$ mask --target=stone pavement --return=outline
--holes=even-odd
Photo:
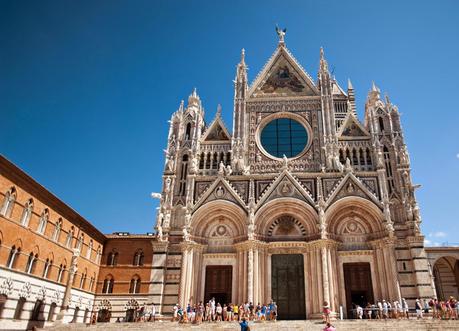
[[[55,331],[119,331],[123,330],[132,331],[162,330],[167,331],[176,331],[183,330],[187,331],[208,330],[218,330],[223,331],[240,330],[239,325],[234,322],[212,323],[205,323],[198,325],[172,323],[172,322],[161,321],[153,323],[101,323],[92,326],[88,326],[81,324],[68,324],[47,328],[44,330]],[[417,331],[432,330],[459,330],[459,321],[417,320],[388,320],[386,321],[348,320],[336,321],[332,323],[338,331],[373,330],[378,331],[413,330]],[[318,331],[323,329],[324,325],[319,321],[310,320],[308,321],[289,321],[267,322],[260,322],[250,323],[251,330],[265,331],[288,330],[298,330]]]

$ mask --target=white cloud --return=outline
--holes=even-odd
[[[456,156],[459,160],[459,152],[457,155],[456,153]]]
[[[432,242],[430,241],[432,240],[425,239],[424,242],[425,247],[426,246],[430,246]]]
[[[431,233],[430,232],[429,237],[438,238],[443,238],[447,236],[447,234],[445,232],[441,231],[436,231],[438,232]]]

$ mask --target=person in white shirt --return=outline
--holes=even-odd
[[[406,298],[402,298],[402,308],[404,316],[405,317],[408,319],[409,319],[409,308],[408,304],[405,299]]]
[[[153,302],[151,310],[151,319],[154,323],[155,322],[156,308]]]
[[[358,319],[362,319],[363,317],[363,308],[359,305],[358,304],[356,308],[357,316]]]
[[[175,306],[174,304],[173,311],[173,316],[172,321],[177,321],[178,319],[178,312],[179,306],[177,303]]]

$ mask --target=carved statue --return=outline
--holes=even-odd
[[[284,153],[282,160],[283,166],[282,164],[282,169],[288,169],[288,159]]]
[[[174,163],[174,158],[170,155],[168,155],[170,154],[166,155],[166,167],[167,171],[172,172],[174,169],[175,161]]]
[[[183,237],[184,241],[185,241],[189,242],[190,240],[190,235],[186,226],[184,226],[182,231],[183,233]]]
[[[280,29],[276,24],[276,32],[278,35],[279,39],[279,43],[284,43],[284,38],[287,30],[286,28],[282,29]]]
[[[165,181],[165,191],[167,194],[170,190],[171,181],[170,177],[167,177]]]
[[[262,157],[260,152],[257,152],[256,157],[256,162],[261,162],[262,161]]]
[[[162,226],[158,224],[157,227],[157,235],[156,235],[159,241],[164,241],[163,234]]]
[[[164,226],[165,228],[169,228],[170,224],[170,214],[168,213],[166,213],[164,221]]]
[[[192,217],[190,212],[187,212],[185,215],[185,226],[189,226],[191,222],[191,217]]]
[[[333,159],[333,164],[334,168],[340,172],[343,172],[344,171],[344,167],[342,163],[340,161],[338,156],[336,155]]]
[[[400,152],[400,163],[408,165],[410,163],[407,148],[405,144],[401,149]]]
[[[346,172],[352,172],[353,169],[349,158],[346,158],[345,168]]]
[[[232,173],[232,169],[230,165],[228,165],[226,166],[226,170],[225,172],[226,176],[230,176]]]
[[[194,174],[198,172],[198,161],[196,157],[193,157],[191,163],[191,169],[190,169],[192,174]]]
[[[225,167],[223,161],[221,161],[219,165],[218,175],[219,174],[221,176],[223,176],[225,173]]]
[[[162,226],[163,218],[164,218],[164,214],[161,212],[158,213],[157,222],[157,226]]]
[[[250,166],[244,166],[242,171],[243,175],[247,176],[250,175]]]

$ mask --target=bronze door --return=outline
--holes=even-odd
[[[215,298],[215,302],[220,303],[223,307],[223,304],[231,303],[232,287],[232,266],[207,266],[206,268],[205,291],[205,295],[204,299],[206,303],[213,297]]]
[[[374,302],[370,263],[345,263],[343,265],[346,296],[347,317],[350,318],[356,317],[353,310],[356,304],[364,308],[368,303],[372,303]]]
[[[278,309],[278,319],[290,320],[297,319],[306,319],[305,308],[304,270],[303,259],[303,255],[299,254],[277,254],[272,256],[272,299],[276,302]]]

